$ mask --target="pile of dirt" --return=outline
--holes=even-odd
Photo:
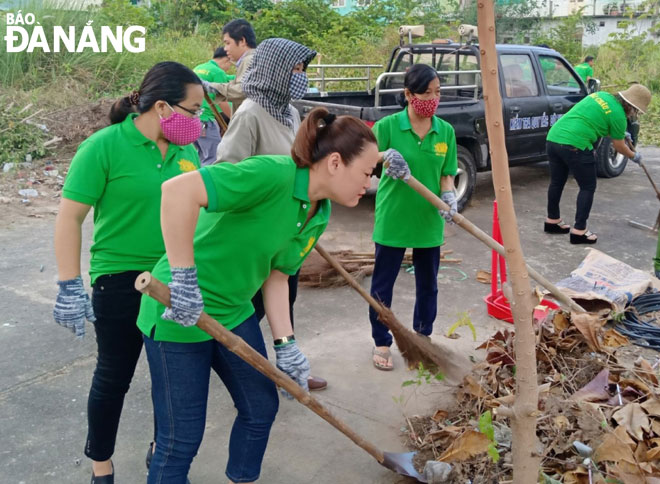
[[[74,153],[78,145],[85,139],[95,132],[109,125],[109,111],[116,99],[103,99],[98,101],[65,108],[49,112],[39,117],[49,130],[52,135],[62,138],[57,149],[58,157]]]
[[[630,353],[629,341],[613,329],[605,329],[603,321],[593,317],[571,317],[557,312],[537,327],[537,355],[539,394],[537,429],[538,447],[534,453],[541,458],[542,473],[540,482],[572,484],[607,483],[660,483],[660,407],[657,363],[653,364],[641,357],[638,349]],[[512,331],[504,330],[497,333],[479,347],[486,351],[486,360],[477,364],[459,387],[455,408],[438,410],[432,417],[409,419],[408,441],[419,453],[417,458],[420,470],[428,459],[449,462],[453,467],[450,482],[501,483],[512,478],[512,434],[508,419],[497,412],[500,407],[512,407],[514,400],[516,367]],[[635,362],[626,359],[630,354],[635,354]]]
[[[56,214],[63,184],[71,160],[81,142],[95,132],[109,125],[109,111],[114,101],[110,98],[40,114],[33,119],[35,123],[45,125],[49,138],[57,141],[49,145],[48,153],[43,158],[9,166],[0,166],[0,205],[3,209],[3,222],[8,223],[23,216],[40,218]]]

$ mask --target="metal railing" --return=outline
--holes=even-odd
[[[331,82],[364,81],[366,81],[367,91],[371,90],[372,79],[371,72],[372,69],[382,69],[384,66],[377,64],[309,64],[307,69],[313,68],[318,69],[318,77],[308,79],[311,82],[317,82],[321,84],[319,90],[322,92],[326,91],[326,83]],[[330,69],[366,69],[365,76],[351,77],[326,77],[326,70]]]
[[[474,89],[473,99],[477,100],[480,86],[479,81],[481,74],[481,70],[466,70],[464,71],[436,71],[441,75],[453,75],[474,74],[476,84],[462,85],[445,85],[440,87],[441,91],[461,89]],[[385,89],[380,88],[384,79],[389,78],[405,77],[406,72],[384,72],[379,75],[376,82],[374,101],[374,107],[379,108],[381,100],[380,96],[384,94],[393,94],[403,92],[403,88]]]

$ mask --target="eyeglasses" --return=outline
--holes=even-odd
[[[204,110],[205,109],[201,108],[197,110],[194,111],[184,107],[179,104],[175,104],[175,106],[176,106],[190,114],[195,117],[199,117],[203,114]]]

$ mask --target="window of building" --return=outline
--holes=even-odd
[[[356,5],[359,7],[363,7],[368,6],[371,4],[371,0],[356,0]]]
[[[332,5],[333,8],[341,8],[346,6],[346,0],[333,0]]]

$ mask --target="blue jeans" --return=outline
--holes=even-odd
[[[416,298],[413,317],[413,329],[417,332],[427,336],[432,333],[433,324],[437,314],[437,298],[438,290],[437,283],[440,255],[440,247],[433,247],[429,248],[413,248],[413,263],[415,271],[416,293]],[[399,273],[406,249],[381,245],[376,242],[375,247],[375,265],[372,278],[371,295],[387,307],[391,306],[394,284]],[[378,315],[374,308],[369,307],[369,317],[372,328],[372,336],[376,346],[392,346],[392,336],[386,326],[378,320]]]
[[[210,121],[203,122],[203,130],[201,135],[194,143],[199,155],[201,167],[215,163],[217,158],[217,148],[221,141],[221,137],[219,127],[216,121],[212,120]]]
[[[156,433],[156,450],[149,469],[148,484],[184,484],[191,464],[201,444],[205,426],[210,374],[211,368],[219,376],[230,393],[238,413],[231,432],[229,444],[229,457],[226,469],[226,476],[235,483],[256,481],[259,477],[262,462],[268,440],[270,430],[279,406],[278,394],[274,383],[215,340],[198,343],[178,343],[153,340],[145,335],[144,340],[152,381],[152,398],[158,427]],[[253,315],[232,331],[265,357],[267,356],[264,341],[257,318]]]

